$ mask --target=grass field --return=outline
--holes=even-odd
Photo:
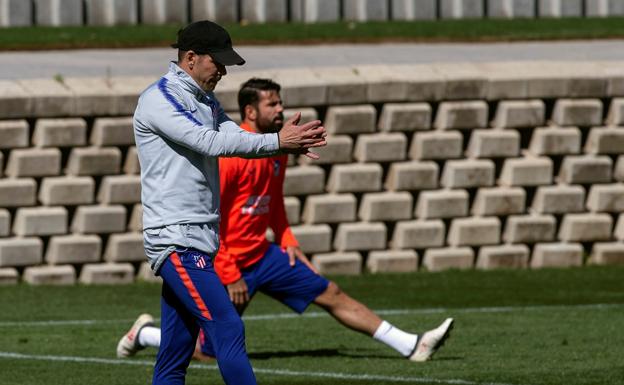
[[[356,277],[334,277],[344,290],[380,312],[387,320],[404,329],[417,331],[436,326],[445,316],[453,316],[457,322],[452,337],[432,361],[422,364],[411,363],[380,343],[343,328],[313,307],[302,316],[296,316],[280,304],[262,296],[255,299],[245,316],[248,350],[260,384],[301,384],[314,385],[353,384],[486,384],[527,385],[531,384],[604,385],[624,384],[624,268],[585,267],[565,270],[461,272],[367,275]],[[151,382],[151,368],[156,354],[154,350],[140,352],[135,358],[122,360],[115,359],[115,344],[138,314],[145,311],[158,315],[159,285],[142,283],[127,286],[71,287],[46,287],[12,286],[0,288],[0,385],[105,384],[145,384]],[[196,363],[189,371],[186,384],[222,384],[214,364]]]
[[[410,41],[507,41],[520,40],[624,38],[624,18],[567,18],[565,19],[526,19],[504,20],[481,19],[475,20],[451,20],[404,22],[371,22],[363,23],[345,22],[310,24],[291,23],[277,24],[237,24],[225,25],[236,45],[247,44],[299,44]],[[172,43],[177,31],[182,25],[165,25],[161,26],[140,25],[132,26],[98,27],[91,26],[81,27],[16,27],[0,29],[0,50],[29,50],[79,48],[113,48],[167,46]]]

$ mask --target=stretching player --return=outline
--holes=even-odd
[[[320,276],[301,250],[288,225],[283,199],[283,184],[287,159],[287,154],[261,159],[219,158],[221,201],[220,248],[215,261],[215,269],[221,281],[226,287],[231,300],[241,315],[256,291],[264,293],[283,303],[298,313],[302,313],[312,301],[325,310],[346,327],[370,336],[386,344],[413,361],[427,361],[448,337],[454,319],[448,318],[435,329],[417,335],[405,332],[381,319],[367,307],[341,291],[338,285]],[[283,107],[279,92],[281,87],[270,80],[253,78],[243,84],[238,95],[239,108],[243,122],[240,126],[249,132],[264,133],[278,132],[283,124]],[[160,330],[154,327],[148,315],[142,315],[128,333],[119,342],[117,353],[120,357],[130,356],[146,346],[158,347],[160,343]],[[201,353],[210,356],[215,356],[209,339],[200,336]],[[265,236],[268,227],[275,233],[275,243],[269,243]]]

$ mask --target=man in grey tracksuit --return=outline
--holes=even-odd
[[[218,156],[271,156],[280,151],[301,153],[311,157],[316,157],[308,148],[325,145],[325,131],[318,120],[297,127],[299,115],[286,122],[279,134],[254,134],[244,131],[228,118],[212,92],[220,78],[226,74],[225,65],[240,65],[245,62],[232,48],[229,34],[214,22],[203,21],[193,23],[180,31],[174,48],[178,48],[178,62],[170,64],[169,72],[142,93],[134,117],[134,130],[141,168],[144,239],[145,250],[153,270],[164,279],[161,303],[161,341],[152,384],[182,384],[194,347],[199,328],[212,340],[220,370],[226,384],[255,384],[255,378],[245,350],[243,325],[213,268],[212,259],[219,247],[219,189]],[[153,319],[139,319],[118,346],[118,350],[138,344],[135,338],[141,327],[151,324]]]

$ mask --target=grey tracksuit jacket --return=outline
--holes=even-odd
[[[193,248],[209,254],[215,254],[219,246],[219,193],[218,156],[240,156],[254,157],[274,155],[279,149],[278,134],[260,135],[246,132],[227,117],[213,93],[205,93],[188,74],[172,62],[168,73],[145,90],[140,96],[133,120],[135,138],[140,162],[143,212],[143,230],[145,250],[152,269],[156,272],[171,252],[175,250]]]

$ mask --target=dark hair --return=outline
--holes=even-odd
[[[275,91],[279,93],[281,89],[281,86],[269,79],[257,78],[252,78],[242,84],[238,94],[238,102],[241,119],[245,120],[245,112],[244,110],[247,105],[252,105],[256,108],[260,98],[259,91]]]

